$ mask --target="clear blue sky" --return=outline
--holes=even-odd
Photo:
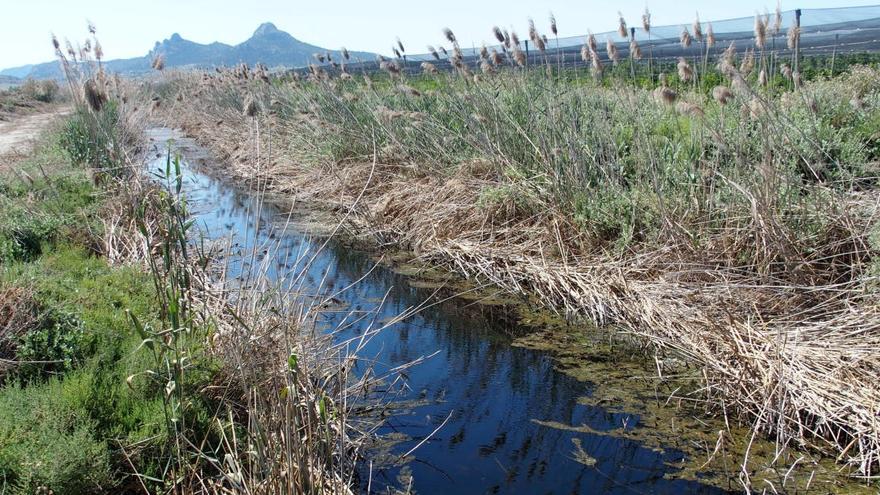
[[[491,26],[513,27],[524,35],[527,18],[532,17],[545,33],[548,13],[552,10],[557,17],[561,36],[583,34],[589,29],[598,32],[615,29],[619,9],[630,24],[638,26],[646,0],[620,0],[613,2],[594,0],[439,0],[432,2],[395,0],[375,1],[353,0],[145,0],[134,2],[120,0],[0,0],[0,11],[3,15],[0,31],[0,69],[53,59],[49,36],[54,31],[60,38],[81,39],[86,33],[86,18],[94,21],[107,58],[142,56],[157,42],[178,31],[184,38],[199,42],[219,41],[234,44],[246,40],[261,22],[270,21],[299,39],[327,48],[346,48],[387,53],[398,35],[411,53],[424,53],[426,44],[442,44],[441,28],[451,27],[465,46],[491,41]],[[756,11],[775,10],[775,0],[647,0],[655,25],[691,23],[697,10],[704,21],[753,15]],[[879,4],[880,0],[782,0],[782,9],[850,6]]]

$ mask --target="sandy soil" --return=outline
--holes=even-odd
[[[32,149],[35,139],[42,129],[57,118],[70,112],[69,107],[59,107],[47,112],[23,116],[19,117],[7,122],[0,122],[0,155],[26,153]]]

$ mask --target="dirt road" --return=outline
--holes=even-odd
[[[42,130],[57,118],[70,112],[70,108],[65,107],[54,109],[50,112],[23,116],[12,120],[8,122],[0,122],[0,155],[16,153],[26,153],[31,150],[35,139]]]

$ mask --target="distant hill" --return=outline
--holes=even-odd
[[[156,43],[147,55],[135,58],[107,61],[106,66],[111,71],[129,75],[136,75],[151,71],[151,61],[159,54],[163,55],[166,67],[191,68],[211,68],[219,66],[231,66],[243,63],[250,65],[262,63],[271,68],[280,67],[291,68],[304,66],[314,61],[313,54],[329,52],[337,61],[341,59],[340,51],[326,49],[300,41],[289,34],[280,30],[272,23],[264,23],[258,27],[250,39],[238,45],[229,45],[217,42],[206,44],[202,44],[186,40],[176,33],[168,39]],[[42,64],[32,65],[0,70],[0,76],[9,76],[21,79],[25,78],[48,79],[63,77],[57,61]],[[353,59],[371,60],[375,58],[375,54],[364,52],[350,52]]]

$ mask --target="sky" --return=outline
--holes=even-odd
[[[218,41],[234,45],[246,40],[261,23],[268,21],[299,39],[329,49],[347,48],[388,54],[398,35],[410,53],[424,53],[426,44],[443,44],[441,29],[450,27],[464,46],[492,42],[491,27],[495,25],[525,33],[528,18],[534,18],[541,32],[549,31],[547,20],[551,11],[555,14],[561,36],[582,35],[588,31],[601,32],[615,29],[619,10],[631,25],[638,26],[645,6],[651,10],[654,25],[691,24],[697,11],[703,21],[755,15],[756,11],[775,10],[777,0],[618,0],[614,2],[595,0],[440,0],[433,2],[394,0],[244,0],[153,0],[134,2],[118,0],[0,0],[0,10],[3,14],[0,34],[0,69],[53,60],[50,33],[75,42],[87,36],[87,19],[94,23],[107,59],[143,56],[158,42],[176,32],[186,39],[203,43]],[[782,0],[782,10],[880,4],[880,0]]]

